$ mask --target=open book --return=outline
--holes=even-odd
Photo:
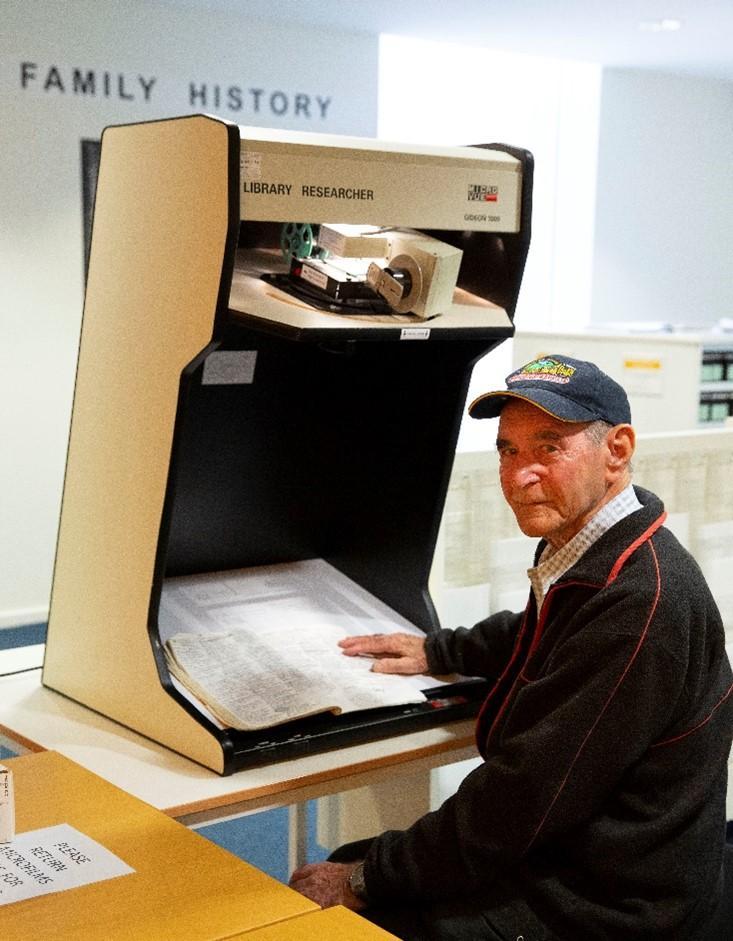
[[[344,636],[371,633],[405,632],[425,636],[416,627],[324,561],[315,560],[169,579],[164,583],[159,613],[159,630],[169,668],[176,685],[223,726],[243,730],[262,729],[325,711],[344,712],[426,701],[422,689],[442,685],[434,676],[406,677],[371,672],[372,659],[344,656],[337,644]]]

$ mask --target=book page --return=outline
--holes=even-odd
[[[172,674],[225,726],[244,729],[262,728],[325,710],[348,711],[425,701],[421,690],[444,683],[430,676],[405,677],[371,672],[372,659],[345,657],[336,644],[347,635],[402,632],[425,636],[415,626],[321,559],[175,578],[165,581],[159,611],[159,630]]]

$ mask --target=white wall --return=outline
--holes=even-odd
[[[601,69],[596,65],[385,35],[380,40],[380,88],[378,133],[380,137],[431,143],[460,144],[502,142],[529,149],[535,157],[532,242],[517,310],[517,323],[540,329],[561,325],[567,329],[586,323],[591,290],[590,283]]]
[[[615,70],[410,39],[382,37],[377,128],[377,41],[374,37],[273,26],[172,5],[134,0],[127,2],[5,0],[0,38],[0,350],[0,626],[46,619],[83,294],[79,140],[98,136],[108,124],[207,110],[240,123],[449,143],[501,140],[532,149],[537,160],[533,241],[517,314],[519,329],[578,329],[591,320],[667,320],[704,325],[733,314],[730,256],[733,243],[733,194],[727,168],[733,143],[733,84],[679,76]],[[478,372],[471,392],[500,381],[511,366],[511,347],[505,343]],[[487,423],[467,422],[461,448],[486,448]]]
[[[733,83],[665,74],[626,70],[605,70],[601,100],[592,315],[594,322],[639,320],[668,322],[701,327],[733,315],[733,278],[730,265],[733,252],[733,190],[730,167],[733,144]]]
[[[529,149],[535,157],[532,239],[515,318],[518,329],[579,329],[587,323],[590,304],[601,68],[595,65],[394,36],[382,36],[380,43],[379,137],[451,144],[502,142]],[[505,343],[476,365],[468,400],[487,388],[500,385],[511,368],[511,343]],[[458,450],[485,450],[494,431],[490,423],[464,420]]]
[[[79,150],[82,137],[98,138],[106,125],[204,111],[214,113],[238,123],[370,136],[376,132],[377,38],[272,26],[247,20],[244,4],[236,17],[137,0],[118,3],[77,0],[54,4],[40,0],[4,0],[0,36],[0,285],[0,349],[0,626],[46,620],[83,298],[83,255]]]

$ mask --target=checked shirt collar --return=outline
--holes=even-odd
[[[540,610],[545,596],[551,585],[573,566],[592,545],[611,527],[641,507],[631,484],[612,500],[601,508],[583,528],[567,543],[556,551],[548,542],[536,566],[527,570],[538,611]]]

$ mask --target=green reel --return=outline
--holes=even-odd
[[[291,222],[283,225],[280,237],[280,246],[284,259],[289,263],[292,258],[305,258],[310,257],[315,245],[315,237],[313,228],[310,224],[296,223]]]

